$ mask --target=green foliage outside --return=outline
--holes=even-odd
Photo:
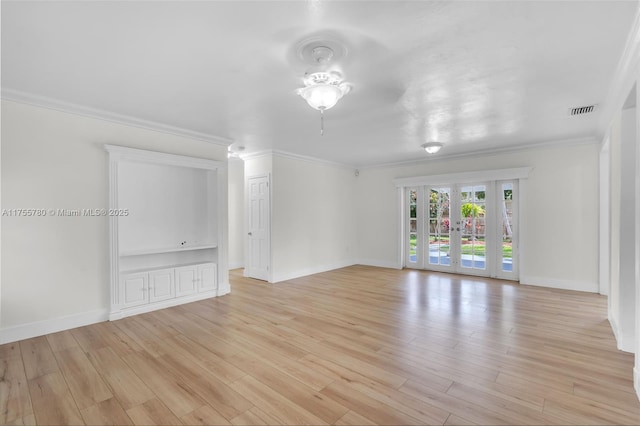
[[[486,256],[486,248],[484,244],[465,244],[464,241],[461,247],[462,254],[467,255]],[[447,253],[449,252],[449,238],[441,238],[438,240],[439,244],[439,251]],[[502,249],[502,254],[503,258],[512,258],[512,246],[503,244]],[[415,234],[410,236],[410,255],[416,255],[416,247],[417,243]],[[430,237],[430,242],[434,244],[435,240],[433,236]],[[505,243],[509,243],[509,241],[504,241]]]
[[[478,217],[485,214],[485,210],[479,205],[472,203],[466,203],[462,205],[461,210],[462,216],[466,218],[473,217]]]

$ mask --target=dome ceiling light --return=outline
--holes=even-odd
[[[424,150],[428,153],[430,154],[434,154],[438,152],[443,146],[445,144],[438,142],[428,142],[421,145]]]

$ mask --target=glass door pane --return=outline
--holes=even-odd
[[[460,236],[459,241],[460,247],[459,264],[461,269],[469,269],[486,270],[486,185],[460,186]]]
[[[409,238],[409,249],[407,261],[408,264],[417,264],[418,234],[417,207],[417,189],[408,189],[409,213],[408,234]]]
[[[428,207],[429,219],[427,234],[429,244],[428,257],[428,264],[431,265],[451,266],[450,247],[450,200],[451,188],[447,187],[432,187],[429,191]]]
[[[516,182],[498,182],[498,193],[499,207],[501,211],[501,228],[498,230],[501,234],[501,241],[499,255],[499,271],[498,276],[513,278],[509,276],[516,273],[516,266],[514,261],[516,252],[515,229],[516,225],[515,221],[516,193]]]

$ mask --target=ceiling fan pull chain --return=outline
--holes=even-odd
[[[320,123],[320,133],[322,137],[324,134],[324,120],[323,109],[320,109],[321,118]]]

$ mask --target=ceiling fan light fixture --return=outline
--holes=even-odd
[[[299,93],[307,102],[312,108],[319,110],[324,110],[329,109],[336,105],[339,99],[344,95],[338,86],[326,84],[320,84],[318,85],[310,86],[300,89]]]
[[[351,85],[342,80],[342,75],[336,71],[320,71],[307,74],[304,80],[305,87],[297,89],[296,93],[300,95],[313,108],[320,111],[321,116],[320,125],[320,134],[324,136],[324,111],[333,107],[346,94],[351,90]]]
[[[349,92],[351,88],[349,84],[343,82],[340,74],[336,72],[315,72],[307,76],[304,80],[305,87],[297,90],[298,94],[305,99],[312,108],[323,111],[332,108],[345,94]]]
[[[430,154],[434,154],[438,152],[443,146],[444,144],[440,142],[428,142],[421,145],[422,147],[426,152]]]

